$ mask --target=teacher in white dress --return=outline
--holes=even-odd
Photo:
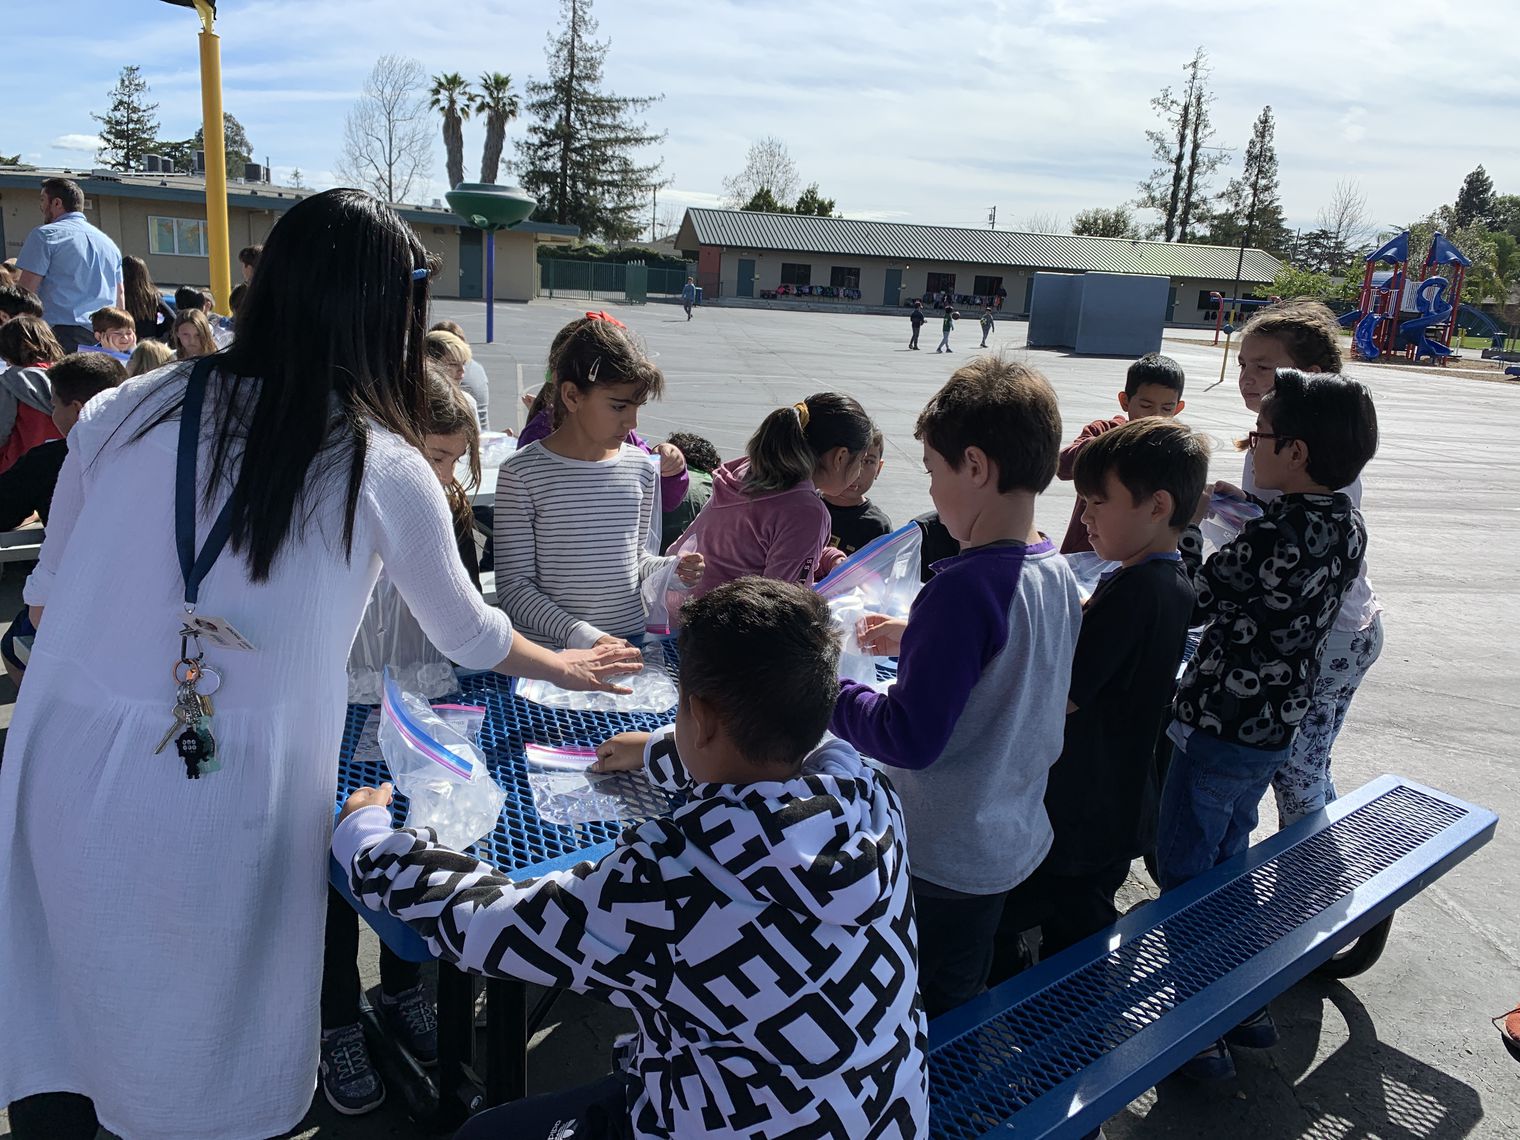
[[[93,1138],[96,1123],[129,1140],[260,1140],[286,1132],[304,1116],[314,1090],[327,851],[346,698],[345,660],[382,562],[432,642],[456,662],[583,689],[611,687],[607,677],[632,669],[635,650],[552,653],[514,634],[504,615],[486,606],[463,573],[442,488],[419,450],[428,301],[427,250],[393,210],[357,190],[333,190],[301,201],[276,224],[239,314],[238,339],[201,373],[177,363],[93,401],[72,434],[40,560],[24,591],[40,626],[0,766],[0,1089],[16,1140]],[[221,677],[210,722],[216,762],[199,764],[176,739],[176,683],[186,675],[180,630],[192,603],[196,617],[220,619],[253,646],[240,652],[204,643],[206,678]]]

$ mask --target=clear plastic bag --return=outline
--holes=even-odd
[[[593,749],[542,746],[529,744],[525,748],[528,780],[537,813],[546,822],[561,826],[597,822],[628,823],[667,812],[670,806],[668,797],[650,783],[642,771],[628,771],[609,774],[594,774],[585,770],[596,759]]]
[[[674,571],[679,558],[669,557],[665,564],[648,576],[640,586],[646,621],[646,632],[655,638],[671,635],[671,611],[678,608],[684,595]],[[645,544],[647,552],[653,557],[662,558],[659,501],[660,455],[652,453],[649,457],[654,464],[656,472],[656,513]]]
[[[1093,551],[1083,551],[1065,555],[1065,559],[1075,578],[1084,603],[1096,589],[1103,574],[1109,571],[1118,569],[1121,563],[1104,559]]]
[[[677,685],[665,662],[665,654],[661,642],[643,646],[644,671],[617,678],[617,683],[633,690],[627,695],[597,691],[580,692],[563,689],[547,681],[520,678],[516,681],[515,694],[524,699],[551,708],[601,712],[666,714],[675,708],[678,700]]]
[[[382,701],[385,670],[389,670],[402,690],[431,698],[441,697],[457,690],[458,685],[452,664],[431,643],[389,577],[382,571],[373,590],[351,649],[348,664],[348,702],[356,704],[376,704]]]
[[[1216,492],[1210,495],[1209,514],[1200,525],[1201,534],[1216,551],[1237,538],[1247,522],[1262,516],[1264,510],[1253,502]]]
[[[838,676],[872,686],[878,683],[874,657],[863,650],[858,639],[858,623],[866,614],[880,614],[896,618],[906,618],[921,586],[920,562],[923,530],[915,523],[910,523],[860,549],[814,587],[828,603],[843,638]]]
[[[407,827],[433,827],[441,844],[460,850],[466,849],[494,829],[506,796],[489,774],[485,759],[476,743],[437,713],[423,697],[402,690],[388,673],[384,683],[378,736],[381,752],[395,787],[408,798]],[[467,730],[477,711],[455,708],[447,711],[454,722]]]

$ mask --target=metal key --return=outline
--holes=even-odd
[[[176,703],[174,711],[175,719],[152,754],[157,755],[162,753],[172,739],[186,727],[190,721],[182,704]]]

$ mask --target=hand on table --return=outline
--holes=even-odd
[[[674,445],[668,442],[663,442],[653,446],[653,452],[660,457],[660,477],[671,477],[677,475],[686,470],[687,466],[684,454]]]
[[[696,552],[680,555],[676,564],[675,573],[680,582],[688,587],[697,585],[701,580],[705,571],[705,560],[702,554]]]
[[[642,769],[644,752],[651,734],[644,732],[625,732],[611,737],[596,748],[597,760],[589,769],[592,773],[604,773]]]
[[[907,627],[907,620],[878,614],[867,614],[856,623],[856,636],[861,648],[871,655],[892,656],[899,654],[903,635]]]
[[[593,644],[593,648],[597,648],[605,646],[628,648],[632,647],[630,642],[625,639],[617,637],[613,635],[602,635]]]
[[[388,807],[392,800],[393,785],[388,782],[381,784],[379,788],[369,787],[360,787],[350,794],[345,801],[338,819],[339,823],[355,812],[369,806]]]
[[[639,649],[626,643],[614,644],[600,644],[588,650],[565,650],[556,654],[566,674],[555,682],[561,687],[573,691],[601,691],[627,695],[632,689],[611,683],[610,678],[640,672],[643,667],[642,655]]]

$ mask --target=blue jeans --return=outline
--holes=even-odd
[[[1247,849],[1257,820],[1259,804],[1276,772],[1290,754],[1291,748],[1268,751],[1225,741],[1196,729],[1188,738],[1186,748],[1175,746],[1161,797],[1156,853],[1160,889],[1168,891]]]

